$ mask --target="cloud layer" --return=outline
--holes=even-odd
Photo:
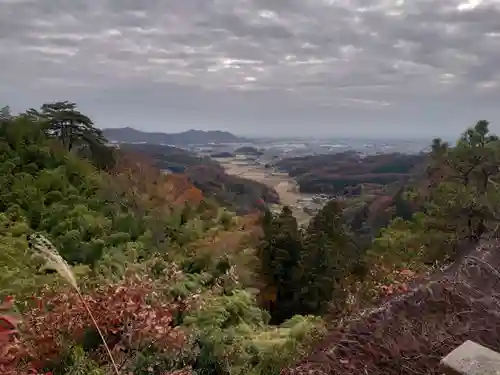
[[[50,100],[74,99],[103,126],[130,126],[169,131],[188,127],[205,128],[225,128],[237,132],[298,134],[423,135],[456,133],[477,119],[500,120],[500,0],[287,0],[70,0],[0,0],[0,101],[20,109]]]

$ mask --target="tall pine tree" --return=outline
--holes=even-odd
[[[344,222],[342,205],[338,200],[332,200],[323,207],[311,221],[307,229],[304,240],[304,246],[301,263],[304,270],[301,297],[301,313],[316,314],[324,312],[331,301],[343,301],[343,294],[341,284],[342,279],[349,274],[359,255],[349,236]]]
[[[458,249],[471,247],[464,244],[474,245],[484,237],[498,234],[500,225],[500,142],[497,136],[489,134],[488,121],[479,121],[475,126],[465,131],[454,148],[438,147],[441,143],[437,140],[433,144],[433,160],[435,165],[434,170],[440,169],[441,173],[430,185],[425,206],[426,218],[426,225],[431,229],[441,231],[449,236],[446,244],[441,243],[428,247],[429,260],[438,261],[449,259],[454,259],[459,256]]]
[[[297,222],[289,207],[285,206],[280,214],[276,216],[272,215],[269,211],[266,211],[263,220],[264,240],[260,248],[261,274],[266,285],[266,290],[271,291],[270,302],[268,308],[272,317],[271,323],[279,323],[291,317],[297,313],[300,291],[300,285],[302,272],[301,268],[302,238]]]

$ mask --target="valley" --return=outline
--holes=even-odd
[[[500,0],[386,1],[262,1],[54,1],[0,0],[2,78],[0,88],[0,375],[484,375],[500,373],[500,109],[500,73],[498,67]]]
[[[280,204],[271,204],[271,207],[280,210],[282,206],[286,205],[290,207],[299,224],[306,224],[312,216],[311,211],[315,203],[312,202],[313,195],[300,193],[296,181],[285,173],[276,171],[274,168],[267,168],[263,165],[239,160],[235,158],[221,158],[215,159],[225,170],[227,174],[259,182],[268,186],[277,192],[280,200]]]
[[[431,295],[417,298],[426,302],[414,310],[403,300],[411,285],[426,283],[426,277],[462,259],[463,249],[480,248],[481,241],[498,238],[498,170],[490,167],[499,164],[499,138],[488,134],[488,123],[480,121],[466,131],[454,149],[437,138],[429,154],[341,152],[318,155],[305,147],[302,156],[291,153],[287,145],[229,145],[202,140],[201,146],[182,146],[192,138],[225,136],[220,133],[188,132],[175,145],[118,142],[106,139],[74,103],[56,101],[14,116],[5,108],[0,119],[0,258],[1,320],[9,326],[0,343],[0,353],[13,353],[8,362],[0,362],[0,373],[18,375],[37,373],[116,375],[128,373],[178,375],[274,375],[309,374],[318,361],[311,352],[327,348],[336,374],[352,374],[368,365],[372,374],[407,374],[398,364],[404,362],[426,374],[436,367],[436,337],[452,337],[453,341],[439,347],[439,358],[447,354],[461,341],[472,339],[498,348],[497,336],[485,336],[481,328],[465,336],[455,314],[463,314],[478,327],[491,320],[483,308],[473,311],[478,290],[483,301],[493,297],[480,282],[470,295],[463,294],[463,285],[443,284],[451,298],[437,306]],[[395,313],[379,314],[380,319],[361,320],[354,330],[341,323],[395,295],[403,296]],[[389,369],[372,356],[391,351],[395,341],[410,357],[392,353],[396,364]],[[342,335],[357,338],[344,354],[330,350]],[[367,337],[375,322],[380,329],[380,338]],[[425,332],[436,332],[438,336],[422,335],[422,322],[432,322]],[[23,324],[17,324],[14,312],[22,310]],[[117,358],[124,372],[112,370]],[[477,211],[477,197],[486,207]],[[421,355],[422,347],[433,349]],[[381,349],[371,350],[372,341]],[[163,134],[164,139],[181,138]],[[496,299],[490,309],[497,309]]]

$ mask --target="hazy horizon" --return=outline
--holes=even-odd
[[[236,136],[243,138],[259,139],[264,140],[268,139],[273,140],[305,140],[303,141],[312,140],[316,141],[323,140],[333,141],[352,140],[398,141],[404,141],[431,142],[433,138],[442,138],[444,141],[453,142],[457,140],[460,134],[449,136],[441,136],[437,135],[432,137],[424,136],[400,136],[388,134],[388,135],[381,134],[368,137],[358,134],[344,136],[337,134],[330,134],[302,135],[279,134],[273,135],[266,135],[254,133],[245,133],[221,129],[208,129],[186,128],[186,129],[173,132],[167,132],[159,130],[150,131],[145,129],[139,129],[132,126],[124,126],[126,127],[104,128],[102,130],[111,129],[121,129],[128,128],[149,133],[177,134],[193,130],[196,131],[226,131]]]
[[[500,0],[486,0],[185,0],[159,1],[104,0],[99,2],[40,0],[0,0],[0,69],[0,105],[10,105],[15,112],[56,100],[72,100],[102,128],[128,126],[142,130],[170,133],[191,129],[224,130],[243,135],[278,136],[431,138],[438,137],[456,138],[467,127],[482,119],[492,121],[491,130],[500,134],[500,68]]]

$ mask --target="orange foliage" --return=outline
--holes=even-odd
[[[246,233],[246,241],[252,246],[256,246],[259,242],[263,236],[263,232],[262,227],[260,223],[262,215],[261,213],[251,213],[237,218],[237,224],[238,226],[236,230]]]
[[[245,230],[246,229],[257,226],[260,227],[260,222],[262,215],[263,214],[259,212],[257,213],[253,213],[242,216],[240,216],[241,229]]]
[[[222,230],[212,231],[202,238],[189,245],[194,251],[203,250],[212,254],[235,253],[240,251],[244,247],[253,247],[257,245],[261,237],[262,228],[258,225],[259,215],[255,214],[247,214],[247,215],[237,217],[237,227],[230,230]]]
[[[192,243],[189,247],[195,252],[203,251],[215,255],[234,253],[240,251],[248,235],[248,232],[238,231],[213,231],[202,238]]]
[[[200,189],[197,188],[189,182],[187,176],[175,174],[165,175],[165,187],[167,191],[167,195],[171,198],[174,204],[178,205],[188,203],[188,204],[197,205],[203,200],[203,194]]]
[[[390,269],[380,265],[372,264],[370,269],[370,273],[368,278],[362,281],[350,277],[345,280],[345,290],[348,294],[347,305],[342,313],[346,315],[356,313],[367,307],[376,305],[392,297],[404,294],[410,291],[417,281],[421,281],[427,279],[427,271],[423,269],[417,271],[405,268],[399,269],[394,268]]]
[[[379,297],[386,297],[391,296],[395,294],[408,292],[409,288],[409,284],[417,278],[417,273],[411,270],[407,269],[403,269],[401,270],[394,270],[390,273],[386,279],[386,282],[381,282],[375,285],[375,290]]]
[[[149,208],[155,208],[169,210],[179,205],[188,204],[196,206],[202,201],[203,197],[202,192],[191,184],[186,176],[182,175],[167,175],[153,165],[152,161],[143,155],[129,152],[122,152],[118,158],[117,162],[114,168],[111,172],[116,178],[114,183],[121,193],[131,195],[136,199],[136,203]]]
[[[24,352],[22,347],[17,336],[18,332],[17,328],[18,324],[18,320],[13,317],[10,313],[13,307],[13,302],[12,298],[7,298],[6,301],[0,304],[0,372],[3,374],[10,375],[21,374],[17,370],[19,356],[20,357]]]

